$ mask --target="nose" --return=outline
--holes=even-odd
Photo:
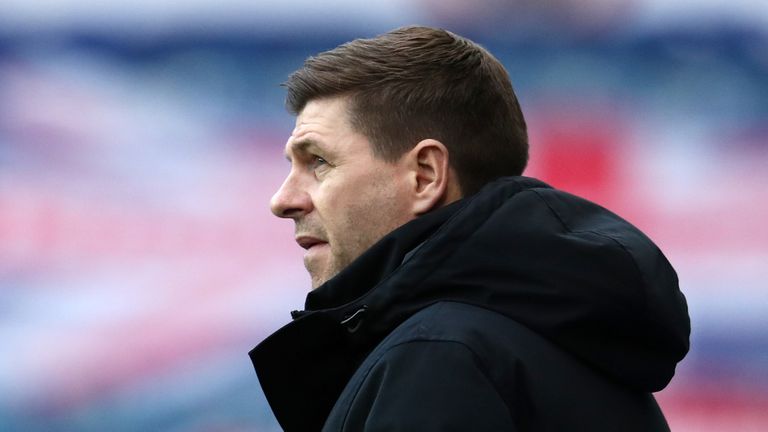
[[[310,196],[306,189],[300,183],[298,178],[292,172],[285,180],[279,189],[272,197],[270,201],[270,207],[273,214],[282,218],[297,218],[305,215],[312,211],[313,207],[312,201]]]

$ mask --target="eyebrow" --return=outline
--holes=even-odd
[[[314,148],[321,150],[325,153],[331,153],[326,150],[315,140],[311,138],[303,138],[296,141],[292,142],[290,146],[294,153],[299,152],[307,152]],[[285,159],[291,162],[291,159],[287,152],[284,152]]]

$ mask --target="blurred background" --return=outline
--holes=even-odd
[[[532,145],[529,174],[616,210],[655,239],[678,270],[693,322],[692,349],[669,387],[656,395],[674,431],[768,431],[768,30],[768,4],[761,0],[548,0],[496,0],[473,2],[455,0],[205,1],[111,0],[4,0],[0,5],[0,431],[136,431],[278,431],[246,352],[290,319],[289,310],[301,308],[309,286],[290,222],[271,217],[267,202],[289,169],[281,153],[294,119],[284,111],[281,82],[309,56],[356,37],[369,37],[402,25],[417,23],[444,27],[482,43],[507,66],[527,117]]]

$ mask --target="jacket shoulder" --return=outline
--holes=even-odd
[[[371,352],[347,384],[326,422],[325,431],[382,430],[570,430],[575,426],[585,430],[665,431],[669,428],[651,394],[631,390],[613,381],[585,365],[541,336],[501,314],[475,305],[446,301],[424,308],[401,324]]]

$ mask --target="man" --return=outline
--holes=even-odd
[[[310,58],[286,82],[288,108],[297,115],[296,126],[284,149],[292,169],[270,203],[275,216],[292,219],[314,290],[308,294],[304,311],[292,312],[294,320],[261,343],[250,353],[262,387],[282,428],[291,431],[455,431],[669,430],[651,393],[664,388],[687,351],[690,328],[685,299],[679,291],[675,272],[657,247],[633,226],[604,208],[522,176],[529,150],[525,123],[506,71],[494,57],[473,42],[443,30],[410,26],[370,39],[356,40]]]

